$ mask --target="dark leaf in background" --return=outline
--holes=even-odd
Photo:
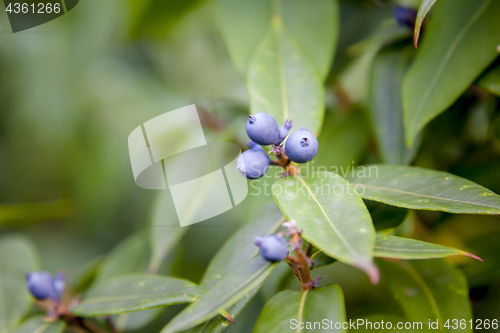
[[[483,88],[489,91],[489,92],[498,96],[500,96],[500,66],[496,66],[489,71],[479,80],[478,84]]]
[[[453,319],[469,321],[472,317],[472,312],[468,297],[468,288],[464,275],[457,269],[442,259],[438,260],[410,261],[392,262],[381,260],[377,260],[387,286],[401,306],[406,316],[409,321],[420,321],[426,324],[429,320],[434,321],[439,320],[441,330],[447,319]],[[453,332],[472,332],[470,326],[463,329],[449,329]]]
[[[404,222],[407,217],[409,213],[408,209],[392,206],[373,201],[367,200],[363,200],[370,213],[375,228],[377,232],[384,233],[390,232],[400,226]]]
[[[331,320],[333,323],[346,321],[343,292],[338,285],[330,285],[324,287],[303,292],[287,290],[279,293],[269,300],[264,307],[260,315],[253,332],[257,333],[264,332],[279,332],[293,329],[293,321],[296,320],[297,327],[297,331],[302,331],[298,328],[298,324],[320,322],[325,319]],[[306,329],[310,332],[324,332],[325,330],[317,327],[314,329]],[[327,331],[336,332],[345,332],[348,330],[334,328]]]
[[[370,79],[369,107],[373,129],[375,133],[381,158],[383,162],[390,164],[409,164],[413,159],[419,147],[417,143],[410,148],[406,145],[403,122],[402,81],[414,52],[411,46],[403,44],[382,49],[375,57],[373,61]]]
[[[403,87],[404,120],[406,132],[406,141],[409,146],[413,145],[417,135],[427,123],[451,105],[498,55],[497,47],[500,43],[500,21],[497,16],[500,11],[500,2],[492,0],[480,0],[476,1],[460,0],[439,0],[434,8],[433,15],[426,28],[426,34],[412,64],[405,77]]]
[[[301,47],[302,51],[310,58],[315,66],[320,77],[324,80],[331,65],[339,32],[338,23],[338,6],[336,0],[314,0],[310,2],[305,2],[298,0],[278,0],[274,1],[260,0],[253,1],[233,0],[216,0],[216,18],[223,38],[233,61],[242,76],[246,77],[251,59],[259,43],[264,37],[272,21],[278,16],[282,19],[286,28]]]

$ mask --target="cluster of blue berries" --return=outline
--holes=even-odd
[[[61,298],[65,288],[65,278],[63,273],[59,273],[54,277],[49,273],[45,271],[41,271],[37,272],[31,272],[26,274],[27,286],[28,291],[38,300],[43,300],[50,299],[57,302],[61,303]]]
[[[289,252],[288,245],[286,239],[276,234],[272,234],[265,237],[256,237],[254,243],[256,245],[259,247],[259,251],[262,257],[267,260],[274,262],[283,260],[287,257]]]
[[[246,132],[250,139],[248,145],[250,149],[242,153],[237,160],[237,168],[241,174],[250,179],[256,179],[261,177],[267,172],[269,165],[273,163],[266,153],[262,146],[267,145],[273,145],[273,151],[279,159],[284,152],[289,160],[298,163],[305,163],[310,161],[316,156],[319,146],[317,139],[312,133],[302,128],[288,136],[289,132],[292,127],[292,121],[286,120],[281,128],[276,121],[271,115],[264,113],[258,113],[249,116],[246,125]],[[283,142],[288,137],[283,148]]]

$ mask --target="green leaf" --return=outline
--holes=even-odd
[[[500,66],[496,66],[488,72],[479,80],[478,84],[483,88],[489,91],[489,92],[498,96],[500,96]]]
[[[182,333],[216,333],[221,332],[225,329],[232,324],[229,320],[225,318],[221,315],[219,315],[195,327],[185,331],[182,331]],[[260,287],[257,287],[239,300],[234,304],[227,309],[227,313],[235,320],[237,316],[247,305],[255,296],[258,291],[259,291]]]
[[[405,141],[403,119],[403,104],[401,96],[401,89],[403,78],[411,58],[414,52],[411,47],[397,47],[393,46],[384,49],[378,53],[373,61],[370,78],[369,108],[374,131],[376,136],[381,157],[384,162],[390,164],[408,164],[414,157],[419,146],[414,144],[413,148],[408,148]]]
[[[262,284],[267,277],[272,271],[276,267],[277,263],[271,263],[265,260],[260,256],[256,256],[248,261],[243,263],[235,269],[226,275],[215,284],[194,302],[182,311],[164,327],[161,333],[171,333],[192,328],[208,320],[215,316],[220,312],[228,308],[237,302],[243,297]]]
[[[311,270],[320,267],[329,265],[334,263],[338,261],[337,260],[327,255],[322,251],[317,249],[315,249],[315,250],[311,256],[312,263]]]
[[[273,16],[280,15],[286,26],[310,59],[322,79],[326,79],[335,51],[339,29],[338,6],[336,0],[315,0],[311,2],[306,2],[299,0],[274,1],[262,0],[249,1],[237,0],[216,0],[216,18],[222,36],[232,59],[241,75],[246,77],[250,61],[259,43],[266,34]]]
[[[343,91],[348,97],[351,102],[365,104],[368,97],[368,93],[370,72],[373,60],[379,50],[385,46],[408,39],[409,38],[408,29],[401,26],[397,26],[382,24],[375,28],[368,38],[356,44],[349,47],[348,53],[358,55],[344,69],[341,73],[338,79]]]
[[[437,0],[422,0],[417,14],[414,31],[414,45],[416,49],[417,47],[419,38],[422,24],[423,24],[424,19],[430,10]]]
[[[167,309],[164,307],[158,307],[139,311],[126,313],[122,313],[111,317],[115,324],[116,328],[119,332],[125,332],[132,331],[140,329],[153,322],[163,313],[168,313],[168,311],[176,312],[176,309]]]
[[[366,200],[365,204],[369,211],[376,231],[382,233],[386,233],[391,231],[395,229],[401,225],[405,221],[410,211],[404,208],[386,205],[375,201]]]
[[[374,257],[402,259],[422,259],[443,258],[448,256],[463,255],[482,261],[482,259],[470,253],[449,247],[445,246],[402,237],[381,234],[377,234],[374,249]],[[334,263],[335,259],[318,250],[310,257],[313,261],[313,268],[316,268]]]
[[[349,180],[363,198],[401,207],[420,210],[427,210],[442,211],[452,213],[500,215],[500,196],[489,190],[469,180],[443,172],[425,169],[418,167],[386,165],[359,166],[350,176]]]
[[[75,293],[79,294],[87,290],[92,286],[96,279],[100,268],[103,262],[103,256],[97,257],[82,266],[75,274],[70,283]]]
[[[219,29],[233,62],[241,75],[245,77],[247,73],[249,63],[254,52],[257,46],[268,29],[271,15],[271,11],[268,0],[242,1],[244,0],[215,0],[215,6],[216,18]]]
[[[298,328],[298,323],[308,323],[321,322],[325,319],[331,320],[333,323],[346,321],[346,317],[344,305],[344,297],[342,291],[338,285],[330,285],[324,287],[303,292],[287,290],[281,292],[270,299],[265,305],[259,317],[253,332],[257,333],[262,332],[283,332],[291,330],[298,332],[306,331],[309,332],[324,332],[324,329],[316,327],[315,328],[306,326],[302,329]],[[347,330],[341,329],[334,332],[347,332]]]
[[[387,235],[380,235],[378,234],[376,238],[376,243],[374,249],[374,256],[377,257],[391,258],[406,259],[423,259],[440,258],[457,255],[465,255],[482,261],[480,258],[467,252],[445,246],[407,238]]]
[[[109,280],[97,286],[86,293],[83,299],[78,306],[70,311],[74,314],[82,316],[102,316],[137,311],[175,304],[190,302],[194,301],[198,297],[203,294],[203,289],[190,282],[182,279],[144,274],[136,274],[122,276]]]
[[[328,147],[328,149],[319,149],[318,153],[314,159],[315,166],[325,166],[330,171],[335,172],[342,176],[346,173],[352,170],[353,164],[357,162],[363,155],[368,146],[370,131],[365,111],[359,108],[354,108],[348,112],[336,109],[326,111],[322,127],[321,134],[318,139],[322,147]],[[349,146],[344,143],[349,141]],[[334,150],[335,154],[330,153]]]
[[[281,124],[288,118],[296,124],[307,128],[313,133],[319,131],[323,120],[324,110],[324,89],[315,68],[302,52],[299,45],[287,31],[280,17],[276,16],[273,20],[271,27],[257,49],[249,68],[247,83],[251,109],[251,113],[258,113],[262,112],[270,114]]]
[[[22,323],[22,325],[17,328],[13,333],[63,333],[65,326],[64,322],[60,321],[47,322],[43,320],[44,316],[36,316],[28,319]]]
[[[257,248],[253,243],[255,236],[261,236],[273,233],[285,220],[277,206],[273,203],[260,211],[257,216],[243,226],[227,240],[214,257],[207,268],[199,285],[206,290],[211,288],[221,279],[237,267],[243,262],[247,261],[257,252]],[[213,333],[220,332],[226,328],[231,322],[222,316],[217,316],[187,332],[196,333],[208,332]],[[226,309],[230,316],[235,319],[244,308],[255,296],[260,288],[255,288],[233,305]]]
[[[136,274],[142,274],[148,272],[148,263],[152,257],[152,249],[150,243],[150,234],[144,230],[136,233],[130,236],[118,244],[105,258],[98,268],[97,275],[93,284],[94,288],[111,279],[125,275]],[[161,309],[151,309],[151,310],[139,313],[136,312],[117,315],[114,320],[120,330],[131,330],[144,325],[156,317]]]
[[[359,196],[349,183],[337,174],[318,172],[306,177],[299,176],[277,179],[272,188],[273,195],[278,205],[288,220],[295,220],[298,228],[303,230],[303,238],[329,255],[340,261],[353,265],[365,271],[373,282],[378,281],[378,271],[372,260],[373,254],[373,247],[375,240],[375,231],[368,210]]]
[[[387,286],[401,306],[408,320],[413,321],[420,321],[426,324],[429,320],[433,321],[438,320],[441,326],[448,319],[453,319],[469,321],[472,317],[471,308],[468,296],[469,290],[464,276],[458,269],[442,259],[434,260],[390,262],[381,260],[376,261],[381,270]],[[463,330],[449,330],[453,332],[472,332],[470,327]]]
[[[493,115],[497,107],[496,99],[492,96],[488,95],[483,98],[479,99],[473,104],[469,108],[462,134],[462,138],[467,140],[473,143],[482,144],[486,142],[491,131],[492,126],[491,121]]]
[[[485,262],[473,261],[469,262],[461,268],[467,278],[470,287],[479,287],[491,284],[498,280],[500,276],[500,256],[498,255],[500,252],[500,231],[488,230],[485,234],[473,236],[473,238],[465,242],[465,245],[480,256]]]
[[[139,1],[133,1],[132,3],[130,23],[133,37],[136,38],[140,38],[144,36],[153,37],[160,39],[164,39],[170,30],[185,17],[187,13],[195,8],[204,1],[198,0],[172,1],[152,0],[141,0]]]
[[[157,196],[153,210],[150,225],[150,236],[152,250],[149,267],[149,271],[155,273],[159,271],[161,265],[169,253],[178,243],[181,238],[189,228],[180,226],[175,213],[174,215],[175,209],[170,191],[160,191]]]
[[[117,245],[105,259],[103,263],[99,266],[98,275],[95,284],[98,284],[111,278],[127,274],[138,273],[145,273],[148,269],[148,263],[151,251],[149,245],[148,233],[141,231],[132,235]]]
[[[0,239],[0,333],[7,333],[11,332],[13,328],[29,310],[32,303],[32,298],[26,288],[25,274],[29,272],[39,270],[39,261],[34,246],[30,240],[22,236],[14,235],[5,236]]]
[[[212,288],[216,283],[242,263],[250,259],[258,252],[258,248],[254,244],[254,236],[264,236],[275,232],[285,220],[279,209],[273,204],[266,207],[247,223],[243,226],[227,240],[210,262],[199,285],[206,290]]]
[[[310,1],[296,0],[282,0],[277,2],[279,6],[285,25],[292,36],[297,40],[305,54],[314,64],[321,79],[324,80],[328,75],[333,59],[339,35],[339,12],[337,0],[314,0]]]
[[[117,245],[105,259],[98,269],[98,273],[93,285],[97,286],[104,282],[119,276],[134,274],[142,274],[148,272],[148,268],[152,255],[152,248],[150,238],[151,233],[144,230],[136,233],[127,238]],[[136,313],[128,313],[117,315],[114,319],[117,325],[120,330],[132,330],[145,325],[157,316],[161,309],[152,309],[146,312]]]
[[[73,209],[71,203],[67,200],[57,200],[48,202],[28,204],[22,204],[0,205],[0,226],[19,226],[36,222],[40,222],[49,220],[67,218],[72,215]]]
[[[407,144],[411,146],[420,130],[431,120],[450,106],[467,88],[473,81],[498,55],[497,46],[500,42],[500,21],[497,16],[500,11],[500,2],[492,0],[441,0],[436,5],[431,19],[426,29],[426,35],[413,63],[405,77],[403,84],[404,120]]]

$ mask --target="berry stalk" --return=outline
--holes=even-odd
[[[299,281],[301,285],[301,290],[304,291],[314,289],[318,285],[319,281],[317,278],[313,279],[311,278],[310,269],[311,260],[306,252],[303,251],[303,243],[300,231],[295,227],[295,223],[293,221],[284,223],[283,226],[287,228],[290,234],[290,245],[292,249],[294,256],[289,255],[285,261],[289,265]]]

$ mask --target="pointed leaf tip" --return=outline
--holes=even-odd
[[[424,19],[430,10],[437,0],[423,0],[419,8],[416,19],[414,31],[414,45],[417,50],[418,46],[418,41],[420,36],[422,24],[423,24]]]
[[[380,279],[380,273],[378,268],[374,263],[372,260],[371,262],[367,263],[368,264],[358,266],[358,268],[362,270],[367,274],[369,278],[371,283],[374,285],[378,284]]]
[[[227,310],[221,310],[219,313],[225,318],[229,321],[234,325],[235,323],[234,318],[229,314]]]
[[[467,252],[462,251],[463,256],[464,255],[480,261],[483,262],[484,262],[484,260],[478,256],[475,255]]]
[[[370,279],[371,283],[375,285],[379,283],[380,277],[380,273],[377,267],[373,264],[370,271],[368,271],[368,275]]]

